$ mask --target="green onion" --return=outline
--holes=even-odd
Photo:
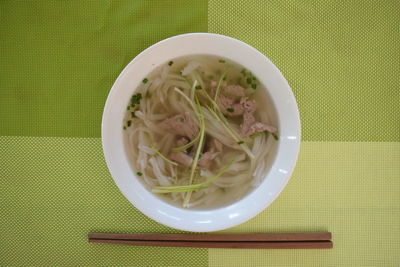
[[[198,140],[200,136],[200,134],[198,134],[192,141],[182,146],[176,147],[171,149],[172,152],[180,152],[184,151],[195,144]]]
[[[224,63],[227,62],[223,59],[220,59],[219,62],[220,63]]]
[[[202,89],[201,85],[196,85],[198,86],[195,86],[196,91],[197,90],[201,90]]]
[[[186,99],[184,100],[187,100],[195,112],[196,112],[196,108],[192,100],[178,88],[176,87],[173,89],[178,93],[184,98]]]
[[[132,118],[136,118],[135,112],[131,112],[131,116]]]
[[[201,120],[201,116],[197,110],[196,106],[195,105],[191,99],[178,88],[176,87],[173,89],[178,93],[190,104],[199,120],[199,123]],[[184,151],[188,148],[195,144],[200,137],[200,131],[199,133],[192,141],[185,145],[178,147],[173,148],[172,151],[173,152],[179,152]]]
[[[168,64],[170,66],[172,66],[173,62],[174,61],[169,61]]]
[[[234,109],[232,108],[227,108],[226,110],[231,113],[235,112],[234,111]]]
[[[155,147],[151,146],[150,149],[152,150],[163,159],[167,162],[173,165],[178,166],[178,164],[170,160],[165,156],[157,149]]]
[[[279,138],[277,134],[275,133],[271,133],[275,140],[279,140]]]
[[[231,130],[229,126],[224,123],[218,115],[218,114],[213,111],[210,107],[207,107],[207,109],[217,120],[217,121],[221,123],[221,124],[233,138],[236,142],[242,141],[236,136],[236,134],[232,131],[234,130]]]
[[[262,132],[253,133],[255,134],[250,135],[250,138],[254,138],[263,134],[264,133],[269,133],[265,131],[260,131]]]
[[[200,127],[200,136],[199,141],[195,155],[193,159],[190,177],[189,180],[189,185],[191,185],[193,181],[194,176],[198,162],[200,153],[203,148],[204,139],[205,135],[205,126],[204,115],[198,98],[196,94],[195,97],[195,101],[197,106],[197,110],[199,119]],[[190,200],[191,195],[191,191],[186,194],[183,204],[184,207],[186,207]]]
[[[250,84],[252,83],[252,79],[251,78],[247,78],[246,81],[249,85]]]
[[[129,106],[127,106],[127,110],[130,110],[131,107]]]
[[[218,82],[214,99],[215,103],[217,101],[221,85],[223,78],[227,73],[229,71],[230,67],[227,67],[222,74]]]
[[[216,118],[230,135],[231,135],[235,142],[243,141],[238,137],[236,135],[233,129],[231,129],[228,122],[220,110],[216,102],[212,99],[211,98],[205,90],[204,90],[202,91],[201,91],[211,103],[213,106],[215,110],[219,112],[220,116],[209,107],[208,106],[206,107],[209,112]],[[254,159],[255,157],[249,148],[244,142],[243,144],[239,144],[242,148],[251,159]]]
[[[135,107],[136,104],[140,104],[140,102],[142,98],[142,94],[140,93],[136,94],[131,97],[131,107]]]
[[[231,130],[225,118],[225,114],[224,114],[220,111],[219,107],[215,101],[211,99],[211,98],[206,91],[202,91],[206,97],[211,103],[216,111],[220,114],[220,116],[218,116],[218,114],[209,107],[206,107],[209,112],[217,119],[217,121],[221,123],[222,125],[228,132],[233,138],[236,142],[241,140],[237,137],[233,130]],[[222,116],[223,117],[225,121],[221,120]],[[221,116],[221,118],[219,117]]]
[[[132,122],[133,121],[129,120],[127,122],[127,127],[130,127]]]
[[[156,148],[152,145],[149,145],[149,147],[155,154],[159,155],[162,159],[171,164],[175,166],[178,166],[178,164],[172,161],[165,156]],[[146,132],[144,134],[145,141],[146,140],[145,144],[150,144],[154,143],[152,141],[151,135]]]
[[[235,142],[238,142],[243,141],[239,139],[234,132],[233,129],[230,129],[229,125],[225,118],[223,119],[225,120],[224,122],[221,118],[223,117],[219,117],[210,107],[207,107],[207,109],[217,120],[217,121],[221,123],[221,124],[230,135],[231,135]],[[254,159],[255,158],[253,154],[245,143],[240,144],[240,145],[242,148],[250,158]]]
[[[196,191],[207,188],[207,186],[200,187],[196,186],[195,187],[191,187],[185,186],[187,187],[182,186],[182,188],[174,188],[164,187],[166,188],[161,187],[157,187],[152,189],[151,191],[154,193],[164,194],[173,193],[177,193],[181,192],[186,193],[192,191]]]
[[[254,89],[258,88],[257,87],[257,84],[254,83],[250,86]]]
[[[164,186],[158,186],[152,189],[153,194],[154,193],[163,193],[182,192],[186,192],[190,193],[193,191],[195,191],[206,188],[209,184],[215,181],[230,168],[234,161],[235,160],[231,160],[228,164],[223,167],[219,172],[210,178],[209,178],[205,181],[200,183],[191,185],[175,186],[168,186],[162,187]]]
[[[142,176],[144,174],[140,172],[135,173],[139,176]]]
[[[239,144],[239,145],[244,143],[244,141],[240,141],[236,143]]]
[[[223,81],[226,81],[227,77],[225,75],[223,78]]]
[[[145,78],[141,81],[145,84],[148,82],[148,78]]]

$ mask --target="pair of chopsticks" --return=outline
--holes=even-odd
[[[122,234],[100,233],[88,233],[88,241],[94,243],[123,244],[127,245],[146,246],[179,247],[206,248],[232,248],[255,249],[324,249],[333,247],[332,238],[332,234],[328,232],[317,232],[313,233],[268,233],[246,234],[152,234]]]

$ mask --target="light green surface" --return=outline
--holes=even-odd
[[[178,232],[154,222],[137,211],[119,192],[108,173],[102,157],[100,139],[82,138],[12,137],[0,137],[0,152],[2,159],[0,196],[1,195],[0,265],[45,265],[84,265],[183,266],[206,266],[208,261],[210,266],[397,266],[400,262],[400,230],[399,226],[400,212],[400,143],[364,142],[303,142],[298,164],[290,182],[279,198],[266,210],[248,222],[223,232],[279,232],[332,231],[334,240],[334,250],[256,250],[147,248],[127,246],[88,244],[85,237],[88,232]]]
[[[307,266],[400,266],[400,260],[400,148],[400,142],[303,142],[298,162],[293,176],[284,191],[272,205],[252,220],[239,226],[223,231],[232,233],[243,232],[285,232],[330,231],[333,235],[334,248],[330,250],[231,250],[209,249],[209,266],[272,266],[276,267]]]
[[[114,1],[48,1],[0,1],[0,108],[1,120],[0,135],[37,136],[99,137],[102,111],[108,93],[115,79],[126,65],[141,51],[154,43],[171,36],[188,32],[207,31],[207,2],[203,0],[188,1],[182,0]]]
[[[182,266],[400,266],[400,117],[400,1],[243,1],[236,0],[184,1],[162,0],[140,1],[45,1],[0,1],[0,265],[72,266],[85,265]],[[119,193],[105,166],[99,138],[66,138],[71,137],[99,137],[101,115],[106,96],[117,75],[131,59],[146,47],[166,37],[187,32],[204,32],[208,31],[232,36],[249,43],[264,53],[280,68],[294,90],[301,112],[303,140],[320,142],[303,142],[298,164],[293,177],[282,194],[268,209],[252,220],[225,232],[261,232],[332,231],[335,247],[331,250],[221,250],[160,248],[88,244],[85,237],[88,232],[177,232],[147,218],[139,212]]]
[[[326,0],[320,1],[284,1],[278,0],[270,1],[258,0],[254,1],[240,0],[210,0],[208,10],[208,32],[224,34],[240,39],[257,48],[273,61],[288,80],[297,98],[301,115],[303,140],[310,141],[400,141],[400,123],[399,119],[400,105],[400,1],[353,0],[349,1]]]
[[[102,155],[100,138],[13,137],[0,137],[0,149],[1,161],[0,176],[2,180],[0,190],[1,201],[0,210],[0,265],[72,266],[83,265],[182,266],[207,266],[207,249],[152,248],[98,244],[88,244],[87,239],[87,232],[116,232],[125,233],[129,232],[146,233],[160,232],[168,233],[177,231],[154,222],[139,212],[122,196],[109,174]]]

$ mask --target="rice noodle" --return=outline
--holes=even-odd
[[[177,114],[188,112],[192,120],[199,126],[198,111],[194,103],[196,93],[204,102],[205,96],[197,93],[197,90],[207,90],[212,79],[218,79],[218,75],[222,74],[221,63],[210,65],[209,61],[199,57],[194,60],[187,60],[187,65],[182,65],[176,59],[173,66],[163,66],[148,76],[148,82],[140,86],[138,90],[143,96],[139,105],[127,111],[125,120],[132,120],[132,126],[126,129],[127,139],[134,160],[132,162],[134,169],[140,171],[145,185],[150,189],[157,186],[186,186],[189,182],[189,169],[181,166],[174,166],[162,158],[171,154],[171,148],[175,147],[177,136],[167,132],[159,125],[164,120]],[[215,139],[221,143],[224,150],[213,159],[210,169],[198,171],[193,182],[198,183],[206,181],[218,173],[229,160],[234,160],[228,170],[203,189],[192,192],[188,208],[218,205],[219,201],[231,201],[243,197],[251,188],[259,185],[263,180],[269,166],[266,161],[273,147],[275,141],[270,135],[262,134],[252,138],[243,138],[245,144],[238,143],[227,131],[220,121],[217,120],[204,105],[201,109],[204,116],[205,131],[207,140]],[[177,205],[183,203],[185,192],[172,192],[164,196]],[[230,129],[236,133],[240,133],[241,119],[227,120],[223,118]],[[261,122],[268,123],[271,119],[266,112],[259,112],[255,115]],[[228,75],[235,77],[241,75],[239,66]],[[221,81],[222,93],[226,84],[233,84],[228,81]],[[254,97],[260,98],[265,97],[261,92],[255,92]],[[243,144],[250,149],[246,154],[243,150]],[[191,151],[196,151],[198,145],[194,143]],[[255,157],[250,159],[249,154]],[[212,105],[206,101],[206,105]],[[254,89],[250,88],[253,94]],[[212,74],[214,78],[209,77]]]

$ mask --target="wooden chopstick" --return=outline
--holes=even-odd
[[[240,234],[121,234],[99,233],[89,233],[88,238],[89,242],[96,243],[121,244],[143,246],[157,246],[180,247],[209,248],[236,248],[259,249],[315,249],[332,248],[333,246],[331,233],[327,232],[317,232],[315,233],[280,233]]]

